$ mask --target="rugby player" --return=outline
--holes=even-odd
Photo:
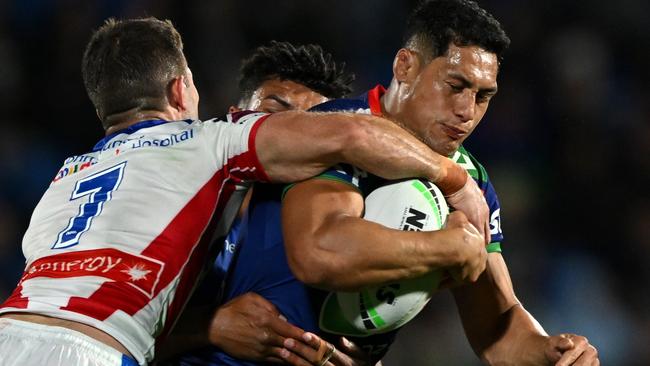
[[[440,182],[455,197],[465,198],[463,205],[482,222],[478,187],[465,178],[460,166],[435,153],[404,130],[381,118],[344,114],[316,114],[289,112],[273,114],[235,113],[222,120],[197,121],[199,96],[182,50],[181,37],[169,22],[150,18],[108,22],[92,35],[81,62],[85,87],[107,134],[90,152],[68,158],[35,209],[23,242],[27,269],[12,295],[0,308],[0,364],[5,365],[145,365],[154,358],[156,343],[168,332],[186,302],[210,252],[209,243],[226,233],[239,202],[230,200],[235,185],[249,180],[287,182],[308,178],[339,161],[356,164],[387,178],[421,176]]]
[[[232,258],[236,255],[237,237],[237,228],[254,188],[250,187],[238,216],[212,271],[207,275],[194,295],[162,352],[161,356],[163,360],[184,349],[194,350],[158,363],[162,365],[189,365],[199,362],[207,363],[215,347],[244,359],[264,361],[280,360],[278,352],[282,352],[282,337],[292,337],[299,342],[304,331],[280,319],[280,315],[269,301],[253,293],[244,294],[229,302],[227,306],[218,309],[213,319],[209,320],[219,299],[219,290],[228,273]],[[229,111],[233,113],[243,110],[254,110],[269,113],[291,110],[306,110],[328,100],[347,96],[350,92],[354,75],[345,71],[343,63],[338,63],[318,45],[294,45],[288,42],[271,41],[268,45],[257,47],[251,55],[242,61],[239,80],[240,97],[237,106],[231,106]],[[286,354],[285,361],[298,365],[312,353],[306,348],[307,353],[299,358]],[[251,347],[262,341],[264,347]],[[311,342],[319,345],[320,339],[316,338]],[[264,337],[263,334],[273,334],[273,337]],[[347,356],[339,353],[340,359]]]
[[[486,249],[487,269],[476,278],[460,270],[467,261],[482,257],[483,252],[471,253],[459,259],[460,247],[455,241],[428,237],[423,233],[395,231],[361,219],[364,196],[385,181],[354,167],[342,166],[313,179],[295,184],[287,190],[281,205],[281,188],[259,186],[253,196],[240,238],[239,251],[226,287],[226,299],[232,299],[251,290],[270,300],[290,322],[335,342],[337,335],[319,329],[320,306],[327,293],[312,288],[347,291],[421,275],[435,269],[445,269],[452,273],[457,287],[452,289],[469,342],[480,359],[487,364],[512,365],[599,365],[597,351],[584,336],[567,333],[549,336],[516,298],[501,250],[500,208],[496,193],[483,167],[462,145],[483,117],[491,99],[497,92],[497,76],[503,52],[509,44],[509,39],[496,20],[474,2],[465,0],[435,0],[423,3],[411,16],[406,31],[404,47],[397,52],[393,66],[393,78],[387,90],[378,85],[360,98],[328,102],[314,109],[319,111],[346,110],[386,116],[411,131],[436,151],[461,163],[482,188],[491,210],[491,240]],[[396,332],[354,339],[368,351],[368,363],[372,364],[383,356],[394,339]],[[470,238],[478,233],[459,213],[451,213],[446,232],[452,227],[464,232]],[[231,362],[230,356],[217,352],[213,357],[217,364],[258,364],[243,361]],[[434,246],[439,250],[422,252],[426,240],[433,240],[445,245]],[[292,351],[304,347],[298,341],[286,340],[284,346]],[[312,360],[316,365],[328,360]]]

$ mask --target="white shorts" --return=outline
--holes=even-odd
[[[62,327],[50,326],[4,318],[0,318],[0,366],[134,366],[138,366],[136,361],[114,349],[82,333]]]

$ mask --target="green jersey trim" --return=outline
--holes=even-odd
[[[490,253],[501,253],[502,251],[500,242],[493,242],[489,244],[488,244],[486,248],[487,252]]]
[[[360,189],[357,186],[346,180],[337,176],[331,175],[330,175],[326,173],[310,178],[311,179],[322,179],[340,182],[352,187],[357,191],[360,193],[362,193]],[[287,192],[297,184],[298,183],[291,183],[284,188],[282,192],[281,200],[283,200]]]

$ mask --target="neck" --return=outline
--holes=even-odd
[[[136,112],[128,111],[108,116],[104,121],[104,126],[109,125],[105,130],[107,135],[117,132],[137,123],[148,120],[157,120],[172,121],[182,119],[182,117],[170,111],[155,111],[157,110],[143,111],[141,110]]]

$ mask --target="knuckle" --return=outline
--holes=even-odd
[[[267,343],[270,339],[271,338],[270,333],[266,330],[262,330],[262,331],[258,333],[258,340],[263,344]]]

